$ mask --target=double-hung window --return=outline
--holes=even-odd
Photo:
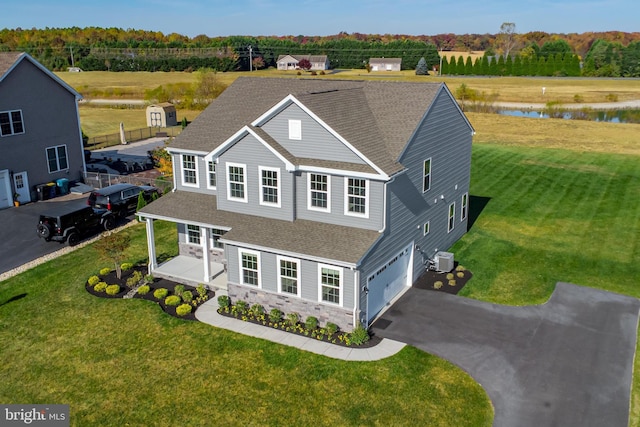
[[[207,181],[208,188],[212,189],[216,189],[217,184],[216,169],[216,163],[212,161],[211,161],[209,162],[208,163],[208,183]]]
[[[224,248],[224,244],[218,240],[227,232],[224,230],[214,228],[210,230],[211,234],[210,233],[211,244],[212,248],[220,249]]]
[[[350,178],[345,178],[345,214],[348,215],[361,216],[368,217],[368,200],[367,196],[368,190],[368,182],[366,179]]]
[[[196,156],[192,155],[182,154],[182,181],[183,185],[188,186],[197,186],[197,169]]]
[[[50,147],[46,148],[46,152],[48,167],[50,173],[57,172],[62,170],[66,170],[70,167],[68,165],[67,152],[66,145],[59,145],[61,146]]]
[[[430,189],[431,185],[431,179],[432,159],[430,158],[425,160],[424,159],[423,168],[423,193],[428,191]]]
[[[261,195],[260,204],[280,207],[280,190],[279,169],[273,168],[259,167],[260,177],[260,191]]]
[[[200,235],[201,235],[199,226],[191,225],[187,225],[187,242],[192,244],[196,244],[199,245],[201,241],[200,240]]]
[[[6,111],[0,112],[0,135],[1,137],[24,133],[23,119],[21,110],[16,110],[12,111]]]
[[[463,221],[467,218],[468,206],[468,193],[466,193],[462,195],[461,206],[461,221]]]
[[[320,301],[336,304],[340,304],[340,298],[342,279],[342,269],[335,267],[321,264],[318,266],[319,272],[320,294]]]
[[[260,256],[258,252],[251,251],[239,248],[240,268],[240,280],[242,284],[254,286],[260,286]]]
[[[423,228],[423,235],[425,236],[429,234],[430,230],[430,221],[428,221],[424,223]]]
[[[311,210],[330,211],[330,176],[322,174],[308,173],[308,208]]]
[[[246,179],[246,164],[227,163],[227,199],[237,201],[247,202]]]
[[[448,232],[450,232],[454,229],[455,221],[455,202],[449,205],[448,218]]]
[[[279,292],[300,296],[299,276],[300,274],[299,260],[282,257],[278,257],[279,277]]]

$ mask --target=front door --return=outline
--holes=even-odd
[[[18,201],[21,203],[26,203],[31,201],[27,173],[25,170],[24,172],[14,173],[13,179],[14,181],[14,190],[18,197]]]

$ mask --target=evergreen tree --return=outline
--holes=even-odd
[[[523,74],[522,59],[521,61],[520,55],[516,55],[516,56],[513,62],[512,69],[512,74],[515,76],[522,76]]]
[[[501,54],[498,58],[497,65],[497,75],[504,76],[505,74],[505,61],[503,56]]]
[[[439,70],[440,74],[443,75],[449,74],[449,64],[446,56],[443,56],[442,59],[442,63],[441,70]]]
[[[457,71],[458,75],[465,75],[465,64],[464,59],[462,55],[460,55],[458,59],[457,66]]]
[[[507,56],[506,60],[505,61],[505,75],[510,76],[514,75],[513,74],[513,62],[511,56]]]
[[[482,70],[482,65],[481,58],[479,57],[477,57],[474,62],[473,67],[472,73],[475,75],[483,75]]]
[[[415,72],[416,75],[428,75],[427,63],[424,57],[422,57],[418,62]]]
[[[498,68],[497,63],[497,59],[495,56],[490,58],[489,66],[488,71],[489,69],[488,75],[494,75],[492,76],[498,75]]]
[[[473,73],[473,65],[472,61],[471,56],[467,56],[465,63],[465,75],[472,75]]]
[[[483,75],[489,75],[490,70],[489,69],[489,57],[486,55],[485,54],[482,58],[481,63],[481,70],[480,74]]]

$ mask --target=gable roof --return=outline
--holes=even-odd
[[[24,59],[30,62],[38,68],[49,77],[68,91],[78,99],[83,98],[78,92],[28,54],[23,52],[0,52],[0,84]]]
[[[402,60],[402,58],[370,58],[369,63],[372,64],[401,64]]]
[[[206,154],[214,150],[244,127],[252,123],[291,94],[330,127],[385,172],[390,175],[400,172],[404,168],[397,160],[419,124],[440,92],[447,89],[443,83],[431,83],[341,80],[240,77],[230,86],[176,138],[170,146],[171,150],[187,150]]]
[[[297,60],[295,61],[299,61],[302,59],[308,59],[311,63],[326,62],[328,57],[326,56],[328,55],[292,55],[286,54],[288,55],[279,55],[277,62],[279,62],[284,59],[287,58],[291,58]]]

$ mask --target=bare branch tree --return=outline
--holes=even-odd
[[[496,36],[496,41],[498,53],[501,53],[505,58],[509,55],[511,51],[515,46],[517,42],[516,23],[506,22],[501,25],[500,29],[500,33]]]

